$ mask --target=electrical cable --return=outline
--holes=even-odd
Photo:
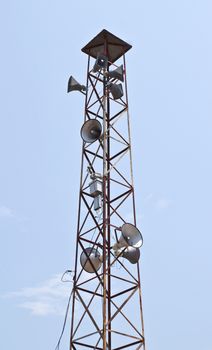
[[[64,282],[74,282],[71,280],[64,280],[63,278],[68,272],[70,274],[74,272],[73,270],[66,270],[63,274],[61,278],[61,281]]]
[[[66,309],[65,316],[62,329],[58,342],[55,348],[55,350],[59,350],[60,346],[60,343],[61,341],[65,330],[67,319],[70,306],[71,298],[73,293],[73,289],[72,287],[71,293],[70,293]],[[64,281],[63,279],[64,275],[68,272],[74,272],[70,270],[66,270],[62,276],[61,279],[62,282],[73,282],[71,281],[66,281],[66,280]]]

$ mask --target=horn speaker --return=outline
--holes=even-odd
[[[139,261],[140,255],[140,250],[137,248],[135,248],[130,246],[125,250],[123,251],[122,256],[128,260],[131,264],[135,264]]]
[[[121,230],[121,236],[118,241],[113,247],[114,250],[117,250],[121,248],[130,246],[135,248],[139,248],[142,246],[143,242],[143,238],[141,233],[136,226],[133,225],[129,223],[126,223],[122,225]]]
[[[83,85],[79,84],[75,78],[74,79],[72,75],[69,79],[68,83],[68,87],[67,91],[68,93],[72,91],[79,91],[81,92],[86,91],[86,87]]]
[[[85,271],[89,273],[93,273],[101,268],[102,264],[102,260],[101,255],[97,249],[88,247],[81,253],[80,259],[80,263],[82,267]]]
[[[140,252],[139,248],[136,248],[129,246],[128,247],[122,250],[120,249],[115,251],[115,255],[118,256],[122,257],[126,259],[132,264],[136,264],[139,260],[140,256]]]
[[[107,74],[108,77],[110,78],[114,78],[119,80],[123,82],[124,82],[124,72],[123,65],[120,66],[114,70],[113,71],[109,71]]]
[[[95,142],[96,140],[100,138],[102,131],[102,127],[100,122],[96,119],[89,119],[91,120],[87,120],[83,125],[81,129],[81,136],[84,141],[84,142],[89,143]]]
[[[122,97],[123,95],[123,91],[122,84],[116,84],[110,83],[108,84],[107,85],[107,86],[114,99],[115,100],[116,100]]]
[[[105,55],[101,54],[102,55],[98,55],[95,63],[93,68],[93,72],[95,73],[103,68],[105,68],[106,70],[108,62],[108,58]]]

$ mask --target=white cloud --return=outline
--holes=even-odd
[[[171,206],[172,201],[166,198],[160,198],[162,199],[158,199],[156,203],[156,207],[159,209],[164,210],[162,209],[166,209]]]
[[[41,316],[45,316],[51,314],[60,314],[60,310],[57,309],[57,307],[52,307],[49,302],[44,302],[36,301],[34,302],[25,302],[23,303],[18,305],[19,307],[24,308],[28,310],[30,310],[33,315]]]
[[[8,293],[2,297],[6,298],[10,298],[14,299],[17,307],[28,310],[32,315],[37,316],[44,316],[53,315],[64,316],[70,294],[72,290],[72,283],[63,283],[61,280],[62,273],[56,275],[51,278],[46,280],[41,284],[34,287],[30,287],[22,288],[21,290]],[[77,315],[84,309],[80,303],[76,304]],[[87,280],[87,273],[82,274],[80,282]],[[88,303],[92,295],[88,294],[84,298],[85,303]],[[68,275],[63,279],[66,281],[72,281],[72,276]],[[96,283],[97,282],[93,281],[93,286],[96,287]]]
[[[20,299],[21,301],[17,306],[28,310],[34,315],[41,316],[45,316],[51,314],[60,315],[64,315],[64,311],[72,288],[72,283],[61,283],[61,274],[58,274],[53,277],[45,281],[39,285],[40,286],[23,288],[19,291],[8,293],[5,297],[9,298]]]
[[[0,206],[0,217],[10,218],[14,218],[15,215],[14,214],[13,210],[11,208],[4,206]]]
[[[14,219],[19,222],[22,223],[24,223],[29,220],[27,219],[29,218],[21,216],[17,215],[17,213],[12,209],[4,205],[0,205],[0,218],[3,218]]]
[[[22,288],[21,290],[8,293],[2,297],[14,299],[17,307],[24,309],[30,312],[34,316],[38,316],[42,317],[52,315],[64,316],[70,294],[72,290],[72,283],[61,283],[61,274],[58,274],[45,281],[39,285],[34,287],[30,287]],[[76,320],[79,320],[79,316],[84,312],[84,308],[77,298],[77,302],[75,305],[76,316]],[[84,302],[88,304],[92,296],[88,293],[83,295]],[[91,290],[95,290],[97,281],[93,280],[89,285]],[[81,283],[88,278],[87,273],[82,274]],[[119,290],[118,285],[116,286],[116,280],[114,283],[114,293]],[[92,302],[95,303],[96,299]],[[67,278],[69,281],[69,276]]]
[[[146,196],[144,199],[147,201],[149,201],[153,199],[153,193],[150,193],[147,195]]]

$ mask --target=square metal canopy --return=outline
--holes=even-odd
[[[92,58],[97,58],[98,53],[99,54],[104,54],[105,48],[105,42],[106,44],[108,60],[113,63],[124,54],[129,50],[133,47],[132,46],[121,39],[104,29],[86,45],[82,48],[82,52],[86,53],[88,55],[94,57]]]

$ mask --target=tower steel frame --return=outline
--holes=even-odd
[[[139,263],[132,265],[120,256],[115,255],[113,249],[113,241],[118,241],[121,225],[129,221],[136,226],[136,214],[132,162],[130,123],[127,88],[126,65],[125,54],[132,46],[104,30],[81,50],[88,55],[87,76],[84,113],[84,123],[89,120],[96,119],[102,124],[103,130],[101,138],[94,143],[88,144],[83,141],[82,148],[81,171],[76,245],[75,268],[73,287],[71,319],[70,350],[76,350],[84,348],[103,350],[119,350],[127,348],[137,350],[141,348],[145,349],[145,343],[142,304],[142,296]],[[108,57],[107,71],[117,67],[117,62],[123,64],[124,74],[124,96],[116,101],[111,95],[108,88],[109,77],[102,71],[93,74],[92,67],[98,51]],[[94,267],[85,249],[89,246],[98,249],[102,256],[102,268],[91,274],[85,272],[80,264],[80,254],[84,252],[92,267]],[[89,191],[90,173],[100,172],[102,176],[103,189],[102,198],[102,207],[98,212],[94,210],[94,199]],[[114,77],[110,82],[118,83]]]

